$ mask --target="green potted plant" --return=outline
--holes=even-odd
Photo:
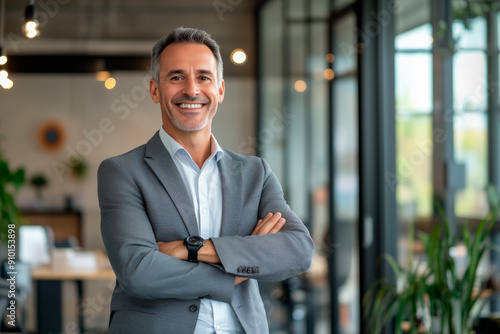
[[[33,187],[35,189],[36,195],[36,208],[39,210],[43,209],[44,205],[43,193],[43,189],[48,186],[49,183],[46,177],[43,173],[37,173],[30,178],[30,183]]]
[[[464,228],[462,236],[463,247],[465,247],[467,265],[464,273],[456,272],[455,261],[451,255],[458,243],[457,239],[450,232],[449,225],[446,220],[441,224],[435,227],[429,235],[420,234],[419,238],[423,244],[426,260],[413,265],[411,260],[408,268],[403,268],[391,256],[385,256],[395,273],[395,281],[380,280],[374,284],[364,297],[365,315],[369,321],[375,334],[380,333],[385,325],[395,317],[395,333],[420,333],[469,334],[472,330],[474,323],[479,317],[481,310],[488,300],[485,287],[477,285],[477,271],[481,260],[487,251],[496,247],[487,238],[495,222],[496,214],[496,208],[480,223],[473,235],[468,228]]]
[[[74,163],[73,168],[72,166],[72,171],[74,175],[77,179],[82,180],[87,176],[88,170],[89,169],[88,164],[85,159],[81,158],[78,158]]]
[[[0,150],[0,242],[6,243],[8,239],[10,227],[14,225],[16,229],[23,221],[22,217],[14,199],[14,194],[21,186],[25,181],[25,172],[23,168],[19,168],[15,170],[11,170],[7,161],[5,158],[2,150]]]

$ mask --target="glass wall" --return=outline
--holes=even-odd
[[[476,17],[465,21],[456,19],[453,24],[453,35],[456,45],[453,60],[453,91],[455,157],[457,161],[466,164],[466,187],[458,192],[456,196],[456,214],[460,217],[468,217],[481,218],[485,216],[489,210],[485,190],[488,183],[487,156],[487,75],[486,52],[486,38],[487,34],[485,17]]]
[[[355,12],[351,11],[347,14],[336,17],[332,21],[332,54],[334,58],[332,66],[335,76],[331,83],[332,93],[331,113],[332,117],[332,137],[333,175],[332,186],[333,190],[332,211],[333,236],[335,284],[337,288],[338,308],[338,319],[337,330],[341,333],[359,333],[359,260],[357,236],[359,217],[359,176],[358,165],[359,161],[358,124],[358,77],[357,52],[352,52],[356,49],[357,41],[356,28],[357,22]]]
[[[328,83],[330,76],[328,49],[328,15],[330,11],[330,0],[272,0],[264,3],[259,10],[259,113],[258,153],[268,161],[282,183],[287,201],[308,227],[316,243],[316,252],[312,267],[306,275],[280,283],[262,284],[264,298],[268,311],[271,333],[330,333],[330,294],[328,262],[331,252],[329,237],[331,226],[329,217],[328,120]],[[280,129],[269,128],[279,121]]]
[[[402,11],[396,16],[395,27],[396,32],[395,41],[395,85],[396,107],[396,143],[397,153],[396,158],[397,180],[395,180],[399,222],[398,258],[402,265],[408,265],[409,253],[409,238],[413,235],[412,230],[417,222],[429,220],[433,213],[433,175],[433,123],[432,114],[433,110],[432,49],[433,44],[430,5],[429,1],[419,2],[418,7],[411,3],[403,7]]]
[[[410,245],[422,246],[412,240],[416,230],[428,230],[437,220],[435,201],[441,195],[453,194],[450,207],[460,223],[463,219],[483,217],[489,209],[484,187],[493,182],[500,188],[499,140],[499,36],[500,14],[464,10],[465,1],[445,0],[448,6],[436,6],[437,2],[403,0],[394,12],[394,33],[363,31],[382,17],[373,14],[372,8],[387,8],[390,0],[374,3],[367,0],[268,0],[259,7],[259,112],[258,153],[268,160],[282,183],[288,203],[309,228],[316,244],[316,252],[312,268],[299,278],[263,286],[272,333],[359,333],[363,328],[361,293],[367,280],[380,277],[379,269],[365,263],[367,250],[373,248],[374,258],[380,258],[384,250],[397,248],[398,261],[405,267],[418,248],[410,249]],[[453,5],[453,23],[448,28],[437,12]],[[439,131],[444,124],[453,145],[438,145]],[[434,43],[451,30],[452,38],[448,49]],[[371,248],[364,246],[369,226],[373,228]],[[393,179],[384,178],[387,166],[392,167],[397,166]],[[383,49],[388,35],[395,51]],[[371,198],[371,189],[377,189],[383,199]],[[367,142],[367,138],[385,146],[381,150]],[[439,119],[442,107],[439,101],[445,101],[444,120]],[[395,114],[387,103],[395,97]],[[373,164],[374,174],[365,173],[367,165]],[[464,180],[445,180],[452,175],[461,178],[462,169]],[[381,58],[367,63],[368,55]],[[435,81],[443,72],[446,82]],[[395,131],[395,148],[393,134],[387,135],[387,129]],[[439,56],[439,52],[449,52],[446,57]],[[396,192],[397,208],[393,206]],[[393,248],[381,243],[393,243]],[[494,100],[490,93],[498,95]]]

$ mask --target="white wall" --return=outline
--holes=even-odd
[[[161,127],[160,107],[151,101],[148,89],[149,78],[146,72],[120,72],[115,74],[117,85],[113,90],[108,90],[90,74],[38,75],[10,74],[15,86],[10,90],[0,89],[0,144],[12,168],[22,166],[26,168],[28,178],[35,173],[41,171],[48,177],[50,184],[44,193],[47,208],[63,209],[64,204],[64,195],[71,195],[74,199],[74,206],[82,211],[84,246],[90,249],[103,248],[99,226],[100,221],[97,194],[97,184],[96,175],[99,164],[105,158],[123,153],[145,143]],[[253,78],[242,78],[228,77],[226,81],[226,89],[225,100],[220,106],[213,125],[213,131],[222,147],[236,151],[240,143],[250,140],[255,131],[255,82]],[[49,153],[43,150],[37,142],[37,130],[46,120],[58,120],[66,129],[66,143],[59,152]],[[68,165],[66,159],[70,150],[80,151],[90,167],[87,177],[81,182],[68,173],[57,172],[54,168],[54,164],[59,166]],[[33,207],[35,200],[34,190],[27,184],[19,193],[17,199],[20,206],[26,208]],[[103,120],[108,123],[108,133],[101,132],[102,138],[96,132]],[[106,308],[97,323],[105,328],[108,314]],[[95,136],[93,145],[81,131],[93,132]],[[90,285],[87,291],[97,290]]]

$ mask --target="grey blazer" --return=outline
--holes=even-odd
[[[257,280],[278,281],[302,273],[310,267],[314,250],[314,244],[307,229],[285,202],[281,186],[267,163],[261,158],[246,156],[227,151],[218,163],[223,189],[223,206],[221,236],[212,240],[221,261],[220,265],[182,261],[159,252],[157,241],[168,242],[199,234],[194,210],[183,181],[171,157],[163,145],[157,132],[147,143],[127,153],[103,161],[98,170],[98,191],[101,214],[101,230],[104,244],[117,279],[112,298],[109,333],[159,333],[190,334],[194,332],[201,297],[231,303],[246,333],[253,334],[269,333],[263,302],[259,293]],[[256,222],[269,212],[281,212],[287,221],[280,232],[272,235],[250,236]],[[252,278],[234,287],[235,275]]]

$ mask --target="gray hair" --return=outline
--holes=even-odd
[[[206,45],[212,52],[217,62],[217,76],[218,86],[221,86],[223,78],[223,63],[219,46],[216,41],[212,39],[208,33],[199,29],[179,27],[156,42],[152,49],[151,56],[151,65],[150,69],[152,78],[159,84],[159,73],[161,65],[160,56],[164,49],[169,45],[175,43],[193,43]]]

